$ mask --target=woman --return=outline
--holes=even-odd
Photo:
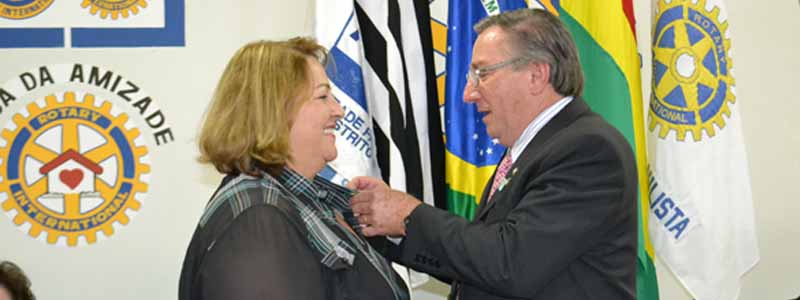
[[[344,113],[333,97],[323,65],[326,60],[326,50],[308,38],[296,38],[285,42],[255,42],[242,47],[230,61],[220,80],[199,137],[200,161],[212,164],[219,171],[227,175],[207,205],[187,251],[180,279],[179,299],[408,299],[406,287],[386,261],[353,229],[357,223],[349,209],[349,191],[314,175],[338,155],[335,146],[335,123]]]
[[[36,299],[31,290],[31,283],[23,271],[15,264],[8,261],[0,262],[0,300],[34,300]]]

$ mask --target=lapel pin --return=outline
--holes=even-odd
[[[499,187],[498,188],[498,192],[503,190],[506,185],[510,182],[510,178],[504,178],[500,183]]]
[[[499,188],[498,186],[498,191],[502,191],[505,186],[510,183],[512,177],[517,173],[518,169],[519,168],[514,168],[511,173],[511,175],[503,179],[500,183]]]

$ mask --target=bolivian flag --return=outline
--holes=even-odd
[[[609,122],[620,130],[634,149],[637,161],[640,197],[639,214],[639,235],[637,285],[638,299],[643,300],[658,299],[658,290],[653,258],[653,251],[647,232],[647,221],[649,202],[647,190],[642,187],[647,187],[646,169],[647,165],[640,70],[641,62],[637,50],[632,0],[563,0],[550,2],[573,35],[577,45],[585,78],[584,98],[594,111],[604,116]]]

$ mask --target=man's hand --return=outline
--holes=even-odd
[[[359,221],[364,227],[361,229],[364,235],[369,237],[380,235],[397,237],[398,236],[405,236],[405,227],[404,220],[421,202],[413,197],[402,192],[390,189],[384,182],[378,179],[369,177],[356,177],[348,184],[348,188],[360,191],[351,199],[351,206]]]

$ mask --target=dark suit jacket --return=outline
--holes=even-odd
[[[412,268],[452,282],[451,298],[458,292],[460,300],[484,299],[582,299],[623,300],[636,298],[637,230],[637,177],[635,161],[631,146],[618,131],[588,107],[582,99],[576,97],[538,133],[514,164],[507,176],[509,183],[487,201],[488,185],[472,222],[447,212],[425,205],[417,207],[408,218],[406,236],[400,245],[388,247],[390,257]]]

